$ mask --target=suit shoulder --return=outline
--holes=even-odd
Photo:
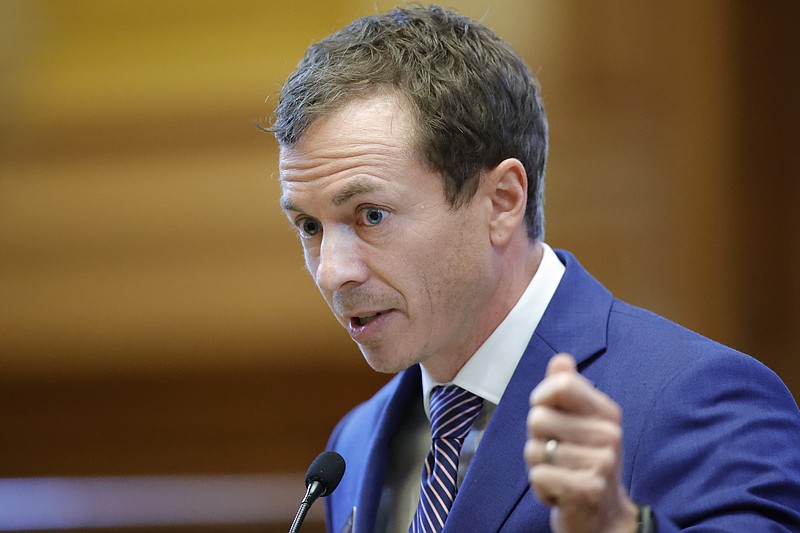
[[[608,325],[608,346],[610,351],[619,350],[636,353],[638,357],[643,357],[661,365],[670,365],[680,370],[688,364],[699,359],[715,360],[719,358],[726,359],[730,358],[742,360],[746,364],[761,365],[754,358],[693,331],[654,313],[619,300],[615,299],[612,305]]]
[[[591,374],[600,381],[609,383],[614,395],[623,401],[637,404],[635,408],[642,407],[641,400],[652,395],[659,397],[662,391],[677,389],[691,395],[717,388],[753,392],[758,390],[782,404],[790,404],[791,395],[777,375],[757,359],[705,337],[653,313],[615,299],[609,316],[607,350],[599,360],[605,360]],[[624,381],[617,373],[623,368]]]

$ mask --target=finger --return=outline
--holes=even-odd
[[[559,496],[557,487],[548,482],[549,477],[547,470],[557,468],[546,464],[543,464],[529,469],[528,474],[528,478],[529,484],[536,497],[548,507],[557,507]]]
[[[549,376],[557,373],[566,372],[577,372],[575,359],[570,354],[564,353],[559,353],[552,357],[548,363],[545,376]]]
[[[559,372],[545,378],[533,390],[530,398],[532,406],[545,405],[577,414],[600,417],[619,422],[621,418],[621,413],[617,404],[606,395],[595,388],[593,384],[578,373]]]
[[[598,447],[589,447],[566,442],[559,442],[551,456],[550,462],[545,451],[547,440],[531,439],[526,442],[524,449],[524,457],[529,469],[543,465],[548,465],[573,470],[584,470],[590,473],[604,477],[609,476],[615,472],[618,450],[612,446]]]
[[[561,442],[567,442],[587,446],[617,446],[621,439],[621,428],[616,421],[601,418],[577,416],[548,406],[538,405],[529,410],[527,421],[528,438],[536,438],[544,441],[548,439],[555,439]]]

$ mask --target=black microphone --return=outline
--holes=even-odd
[[[306,474],[305,481],[307,489],[306,494],[301,503],[294,520],[288,533],[297,533],[308,511],[315,500],[321,496],[328,496],[336,489],[344,474],[346,465],[341,455],[333,451],[324,451],[311,464]]]

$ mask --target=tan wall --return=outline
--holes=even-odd
[[[28,1],[0,2],[0,359],[4,427],[18,438],[0,443],[0,475],[255,471],[300,470],[320,447],[336,417],[386,378],[371,375],[359,354],[330,316],[303,269],[299,248],[277,206],[276,147],[271,137],[256,131],[251,122],[269,114],[281,83],[307,46],[354,17],[375,11],[373,0],[280,2]],[[518,47],[541,81],[552,128],[547,191],[548,242],[569,249],[617,295],[760,358],[781,374],[797,398],[800,394],[800,285],[798,123],[797,3],[674,2],[476,1],[447,2],[488,24]],[[285,396],[302,396],[305,381],[323,386],[327,403],[321,412],[306,396],[295,409]],[[298,413],[319,418],[319,429],[301,429],[283,420]]]

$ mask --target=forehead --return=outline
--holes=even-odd
[[[380,94],[367,98],[353,100],[329,115],[316,119],[293,147],[281,146],[279,159],[280,181],[284,196],[282,202],[286,205],[286,198],[305,191],[346,188],[335,193],[334,200],[339,203],[348,197],[379,186],[381,181],[389,181],[415,162],[410,148],[413,125],[411,114],[401,100],[390,94]]]
[[[373,148],[378,150],[381,146],[394,147],[410,152],[413,130],[413,121],[409,103],[399,94],[392,92],[379,92],[366,97],[353,98],[327,115],[323,115],[312,122],[297,142],[291,146],[282,145],[280,151],[280,171],[283,179],[283,169],[299,164],[305,159],[317,156],[347,156],[354,150]]]

